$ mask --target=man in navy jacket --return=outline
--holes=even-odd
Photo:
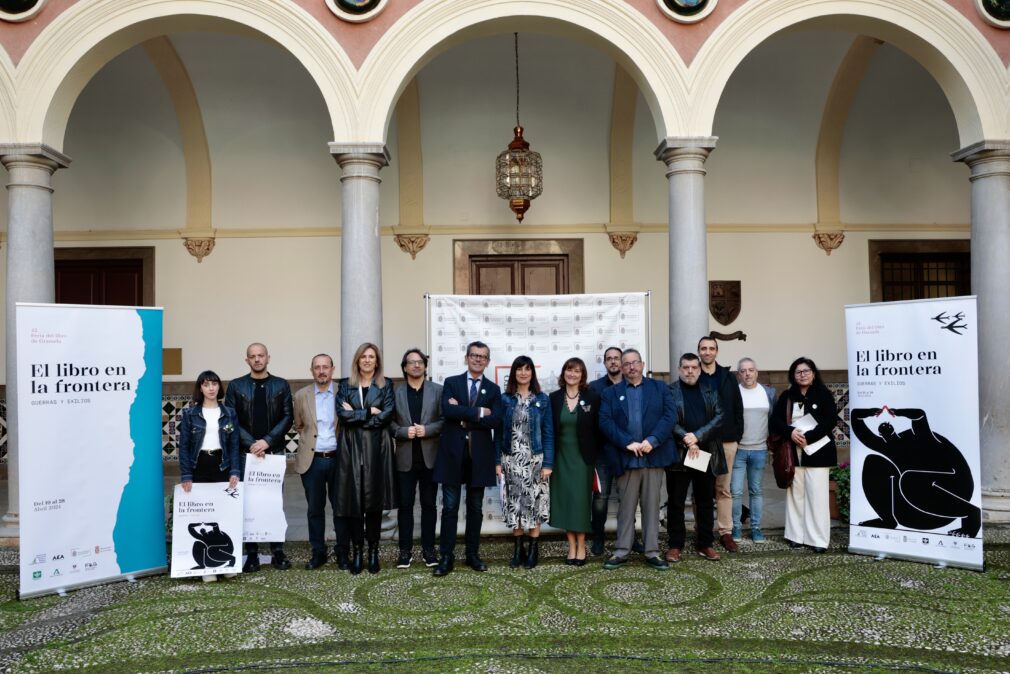
[[[601,399],[600,426],[606,440],[604,451],[616,475],[620,499],[618,515],[616,547],[613,556],[605,562],[604,568],[615,569],[626,563],[634,541],[636,508],[641,504],[644,553],[648,564],[661,571],[670,567],[659,554],[658,543],[660,505],[664,482],[664,468],[676,460],[676,448],[672,436],[676,413],[669,387],[662,382],[643,376],[645,365],[636,349],[626,349],[622,354],[623,381],[606,389]]]
[[[441,560],[434,571],[434,576],[445,576],[454,569],[454,549],[457,535],[459,503],[463,484],[467,486],[465,539],[467,565],[476,571],[487,571],[487,566],[479,556],[480,531],[483,518],[482,505],[485,488],[496,484],[493,432],[499,430],[502,413],[499,387],[482,375],[489,362],[490,350],[486,344],[478,341],[468,344],[466,353],[467,373],[446,378],[443,385],[441,403],[444,422],[440,444],[433,471],[433,480],[442,485],[442,505],[440,539]]]

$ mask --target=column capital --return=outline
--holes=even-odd
[[[33,162],[52,171],[62,168],[67,168],[72,161],[70,157],[43,143],[11,143],[7,144],[0,144],[0,162],[7,166],[13,162]]]
[[[1010,177],[1010,140],[983,140],[961,149],[951,154],[953,161],[966,163],[971,170],[970,180],[974,181],[982,178],[996,176]]]
[[[373,163],[380,169],[388,165],[390,159],[390,155],[387,145],[380,143],[338,143],[334,142],[329,144],[330,153],[342,168],[346,163],[359,162]]]
[[[710,153],[716,146],[718,138],[713,136],[707,137],[667,137],[662,140],[654,153],[657,160],[667,162],[680,157],[694,157],[704,162]]]

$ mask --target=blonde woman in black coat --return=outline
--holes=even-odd
[[[355,351],[349,377],[339,382],[336,399],[340,430],[338,448],[336,512],[344,519],[354,549],[349,570],[353,574],[361,573],[363,566],[363,541],[368,540],[368,571],[373,574],[379,571],[378,546],[383,511],[396,508],[398,504],[394,467],[394,449],[390,428],[394,410],[394,394],[392,382],[383,376],[381,352],[375,344],[364,343]]]

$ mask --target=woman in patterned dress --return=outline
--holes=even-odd
[[[553,427],[550,403],[547,395],[541,391],[532,359],[523,355],[514,359],[502,399],[503,413],[502,432],[495,434],[497,476],[503,477],[502,507],[505,524],[513,529],[515,551],[509,565],[514,569],[523,563],[530,570],[537,565],[540,528],[550,517],[550,506],[548,478],[552,471],[554,459]],[[529,529],[529,548],[524,547],[524,532]]]

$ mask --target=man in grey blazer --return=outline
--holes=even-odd
[[[399,555],[396,568],[409,568],[412,558],[415,491],[420,491],[422,556],[426,566],[433,567],[438,563],[435,547],[435,539],[437,483],[431,477],[443,424],[441,405],[442,386],[426,379],[427,356],[418,348],[412,348],[403,355],[401,365],[406,381],[395,388],[395,411],[391,425],[396,441],[396,463],[400,492],[400,506],[398,510]]]
[[[343,520],[335,515],[338,438],[336,406],[332,376],[334,368],[332,358],[327,354],[318,354],[311,360],[311,371],[314,383],[297,391],[293,400],[294,428],[299,432],[299,445],[294,468],[300,474],[306,495],[309,536],[312,553],[307,569],[320,569],[327,561],[325,538],[325,504],[328,499],[334,512],[335,545],[334,552],[338,567],[345,570],[348,565],[348,539]]]

